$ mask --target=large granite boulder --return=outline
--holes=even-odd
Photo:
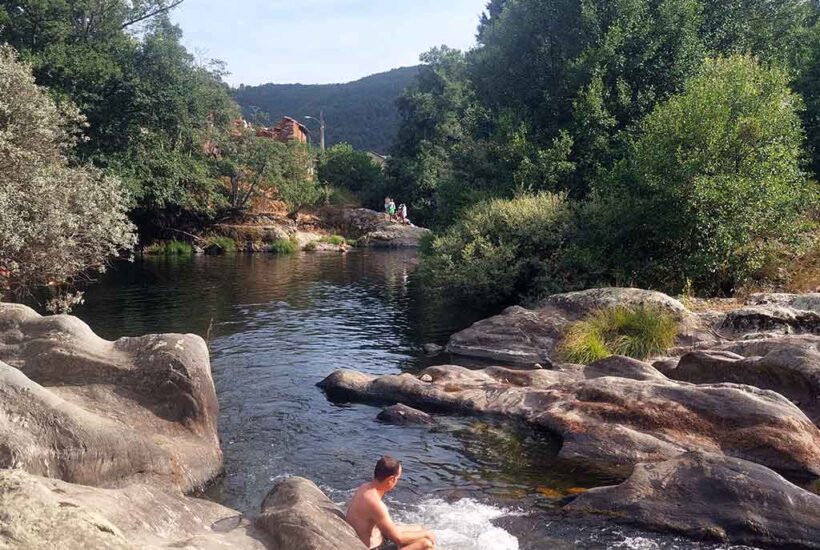
[[[694,537],[748,545],[787,548],[820,548],[820,497],[790,483],[768,468],[745,460],[703,453],[689,453],[663,462],[637,465],[629,479],[617,486],[596,488],[586,492],[565,507],[565,511],[602,514],[619,521],[661,531],[679,533]]]
[[[320,384],[331,399],[385,403],[401,403],[424,410],[515,418],[545,428],[564,440],[559,457],[594,468],[624,475],[637,463],[662,461],[694,449],[755,461],[787,475],[810,478],[820,475],[820,431],[800,409],[778,393],[744,385],[728,384],[697,385],[670,380],[649,365],[621,359],[616,366],[611,358],[608,364],[525,371],[496,367],[474,370],[452,365],[427,368],[419,378],[410,374],[374,376],[347,370],[335,371]]]
[[[0,470],[0,547],[39,550],[64,549],[68,550],[185,548],[204,550],[261,550],[265,548],[251,524],[235,511],[214,503],[140,484],[118,489],[94,488],[31,475],[19,470]]]
[[[320,216],[326,227],[346,236],[356,238],[360,246],[375,248],[417,248],[424,237],[430,234],[430,230],[409,224],[403,224],[391,221],[386,218],[385,214],[364,208],[327,208],[322,211]]]
[[[643,307],[660,309],[673,315],[680,323],[681,330],[680,343],[688,345],[705,340],[712,342],[714,338],[706,331],[699,329],[697,321],[680,302],[662,293],[632,288],[600,288],[589,290],[553,295],[531,309],[518,306],[509,307],[502,314],[477,322],[468,328],[453,335],[448,342],[447,351],[455,355],[485,359],[506,364],[521,364],[548,363],[555,360],[556,349],[568,325],[597,310],[616,307],[633,308]]]
[[[107,341],[96,336],[86,324],[74,317],[63,315],[43,317],[24,305],[0,303],[0,468],[21,468],[29,473],[97,487],[118,487],[133,483],[146,483],[188,491],[205,485],[222,471],[222,456],[217,433],[218,404],[211,376],[207,345],[196,335],[156,335]]]
[[[816,424],[820,424],[820,352],[809,348],[785,345],[774,349],[762,357],[745,357],[726,351],[695,351],[681,357],[676,367],[665,371],[666,375],[673,379],[696,383],[712,383],[727,382],[752,385],[758,388],[775,391],[791,400]]]
[[[255,527],[265,535],[265,539],[271,550],[366,550],[367,546],[360,541],[352,527],[345,521],[343,512],[312,482],[303,478],[291,477],[280,481],[273,487],[264,500],[261,513],[255,520]]]

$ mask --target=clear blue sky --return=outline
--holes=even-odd
[[[172,15],[172,19],[182,27],[185,45],[196,54],[225,61],[231,74],[227,80],[232,84],[346,82],[393,68],[417,64],[420,54],[432,47],[444,44],[465,50],[474,44],[478,18],[487,0],[186,0]]]

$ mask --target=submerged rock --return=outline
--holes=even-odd
[[[254,523],[257,529],[264,534],[267,543],[272,550],[366,550],[366,546],[358,538],[354,530],[344,519],[344,513],[311,481],[297,477],[290,477],[277,483],[266,496],[262,505],[261,515],[255,519]]]
[[[119,489],[100,489],[31,475],[19,470],[0,470],[0,547],[35,549],[122,549],[195,548],[203,550],[261,550],[265,548],[251,524],[235,511],[209,501],[189,497],[141,484]]]
[[[637,465],[629,479],[617,486],[595,488],[579,496],[564,509],[570,512],[602,514],[617,520],[660,531],[669,531],[697,538],[713,539],[738,544],[795,548],[820,548],[820,497],[790,483],[768,468],[745,460],[704,453],[689,453],[664,462]]]
[[[22,469],[30,473],[90,486],[117,487],[132,483],[146,483],[187,491],[203,486],[222,471],[222,456],[217,433],[218,404],[211,376],[207,345],[196,335],[156,335],[107,341],[97,337],[83,321],[67,315],[43,317],[24,305],[0,303],[0,441],[0,467]]]
[[[423,349],[425,355],[430,356],[435,356],[440,354],[445,349],[441,346],[433,343],[424,344]]]
[[[347,370],[337,370],[320,384],[331,399],[406,404],[424,410],[507,417],[543,427],[562,438],[563,442],[559,457],[618,474],[629,473],[633,464],[666,460],[689,450],[712,452],[759,462],[788,475],[811,478],[820,475],[820,430],[793,404],[777,393],[748,386],[729,384],[696,385],[670,380],[649,365],[625,359],[611,360],[591,367],[567,366],[561,370],[515,370],[497,367],[475,370],[449,365],[428,368],[423,372],[433,380],[427,383],[409,374],[374,376]],[[608,372],[618,372],[621,376],[610,376]]]
[[[391,424],[402,425],[432,425],[436,423],[435,419],[431,415],[408,406],[401,404],[397,404],[385,408],[379,413],[377,417],[380,421]]]

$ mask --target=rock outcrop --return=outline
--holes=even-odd
[[[257,529],[264,534],[266,541],[273,550],[366,550],[366,546],[358,538],[352,527],[345,521],[343,512],[311,481],[296,477],[291,477],[278,482],[267,495],[262,505],[261,515],[256,518],[254,523]]]
[[[63,315],[43,317],[24,305],[0,303],[0,468],[19,468],[33,474],[96,487],[118,487],[133,483],[146,483],[188,491],[205,485],[222,471],[222,456],[217,433],[218,404],[211,375],[206,343],[196,335],[154,335],[109,342],[98,337],[79,318]]]
[[[675,368],[669,369],[666,373],[670,378],[699,384],[727,382],[750,385],[762,389],[772,390],[788,398],[800,408],[816,424],[820,424],[820,352],[802,347],[791,345],[782,345],[771,351],[762,357],[745,357],[726,351],[698,351],[689,353],[681,357]]]
[[[754,461],[791,476],[810,478],[820,475],[820,430],[795,405],[777,393],[748,386],[732,384],[711,384],[697,385],[669,380],[650,365],[623,358],[613,358],[591,366],[564,365],[553,369],[523,371],[496,367],[472,370],[457,366],[439,366],[426,369],[419,378],[409,374],[376,377],[348,370],[337,370],[322,382],[321,386],[331,399],[404,404],[424,410],[498,416],[517,419],[542,427],[562,438],[563,443],[559,456],[586,466],[619,474],[627,474],[636,463],[667,460],[687,451],[700,450]]]
[[[31,475],[19,470],[0,470],[0,547],[32,550],[75,549],[137,550],[167,548],[194,548],[202,550],[264,550],[265,546],[251,524],[233,510],[208,501],[187,497],[151,486],[139,484],[117,489],[94,488]]]
[[[599,309],[615,307],[648,307],[664,310],[678,319],[682,326],[681,342],[688,345],[695,341],[714,340],[707,332],[697,329],[695,317],[678,301],[662,293],[632,288],[602,288],[550,296],[535,308],[530,309],[519,306],[511,306],[499,315],[482,320],[464,330],[453,335],[448,342],[447,351],[455,355],[485,359],[506,364],[519,364],[548,363],[556,360],[556,349],[568,325]]]
[[[349,208],[345,209],[326,209],[321,212],[321,217],[324,221],[325,226],[346,236],[356,238],[359,245],[374,248],[415,248],[419,246],[421,239],[431,233],[428,229],[387,220],[383,213],[363,208]]]
[[[679,533],[701,539],[711,539],[738,544],[787,548],[820,548],[820,497],[790,483],[768,468],[739,459],[700,453],[688,453],[665,462],[637,465],[629,479],[619,485],[593,489],[579,496],[564,509],[569,512],[603,514],[618,521],[631,523],[655,530]]]

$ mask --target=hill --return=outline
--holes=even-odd
[[[348,142],[358,149],[386,153],[398,127],[398,112],[395,101],[404,89],[411,83],[418,72],[418,67],[405,67],[369,76],[353,82],[342,84],[312,85],[294,84],[266,84],[258,86],[240,86],[234,94],[246,117],[252,118],[256,109],[268,114],[268,122],[277,120],[286,115],[302,120],[305,115],[317,116],[322,109],[326,120],[326,139],[328,146],[344,141]],[[309,124],[314,140],[318,143],[318,128],[313,124]]]

